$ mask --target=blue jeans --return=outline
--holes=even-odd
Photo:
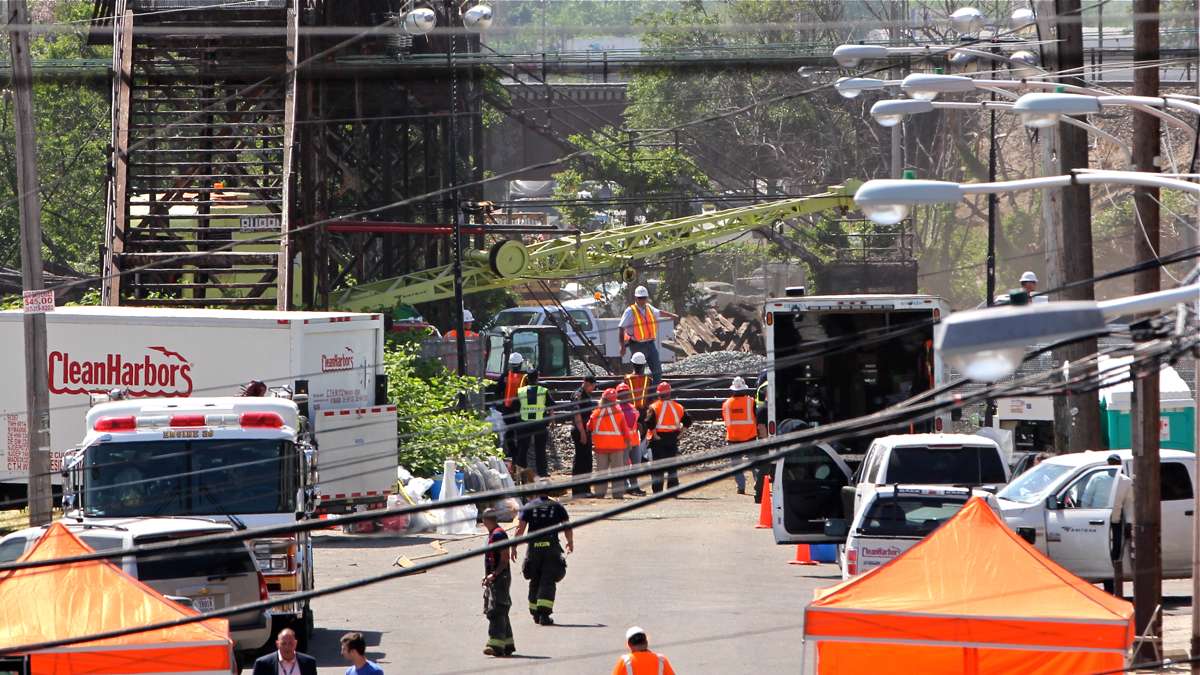
[[[629,346],[632,352],[639,352],[645,355],[647,361],[647,365],[653,378],[654,383],[657,384],[662,381],[662,367],[658,348],[656,342],[652,340],[645,341],[630,341]]]

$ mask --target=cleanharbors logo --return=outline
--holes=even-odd
[[[192,364],[179,353],[161,346],[148,346],[141,352],[108,353],[103,355],[75,354],[64,351],[51,351],[48,357],[48,375],[50,392],[56,394],[81,394],[103,392],[119,387],[127,390],[131,396],[148,397],[178,397],[189,396],[193,389],[191,374]]]
[[[349,347],[345,347],[344,353],[328,355],[324,354],[321,355],[321,371],[325,372],[346,371],[355,369],[354,356],[354,351]]]

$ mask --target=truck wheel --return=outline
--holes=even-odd
[[[298,650],[307,653],[309,645],[314,628],[314,616],[310,606],[306,606],[301,619],[293,623],[293,628],[297,634]]]

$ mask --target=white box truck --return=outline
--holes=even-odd
[[[321,510],[336,512],[384,502],[396,479],[396,454],[378,451],[383,446],[395,448],[395,409],[387,405],[383,365],[384,329],[382,315],[374,314],[119,307],[64,307],[47,314],[50,405],[49,439],[55,484],[59,486],[62,455],[84,440],[90,395],[121,388],[134,398],[237,396],[241,385],[253,379],[308,395],[308,415],[317,447],[315,492]],[[0,498],[5,502],[25,498],[30,446],[26,414],[22,312],[0,312],[0,343],[7,361],[0,431]],[[346,426],[344,420],[365,418],[388,418],[394,423]],[[370,429],[370,438],[354,438],[356,429]],[[321,445],[330,449],[322,458]]]

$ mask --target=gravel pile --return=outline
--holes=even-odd
[[[572,360],[570,364],[570,371],[573,377],[582,377],[589,374],[593,374],[597,377],[608,377],[612,374],[602,366],[591,364],[587,364],[578,360]]]
[[[718,351],[703,353],[681,359],[671,364],[664,364],[663,369],[665,375],[712,375],[736,373],[752,373],[756,374],[764,367],[765,359],[762,355],[749,352]]]
[[[680,443],[681,455],[688,455],[712,450],[725,446],[724,427],[720,422],[697,422],[685,431]],[[574,446],[571,441],[569,427],[562,425],[557,425],[551,428],[551,446],[548,450],[549,460],[549,467],[552,473],[570,473],[574,457]],[[716,465],[728,463],[719,460]]]

